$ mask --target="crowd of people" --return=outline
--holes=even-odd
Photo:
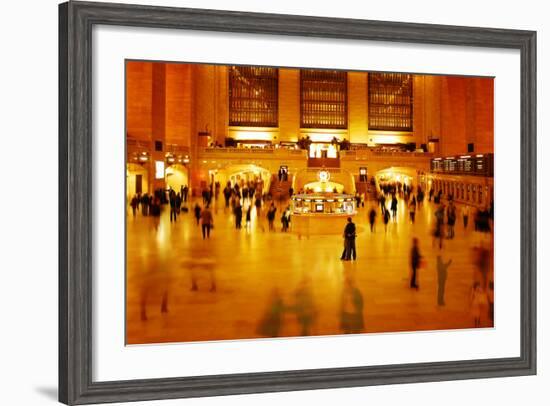
[[[242,229],[244,216],[244,229],[250,230],[255,213],[258,228],[272,232],[276,230],[276,219],[280,219],[280,230],[287,233],[291,226],[292,213],[290,206],[282,201],[278,204],[269,194],[264,192],[264,181],[260,178],[248,181],[228,182],[222,190],[220,182],[212,182],[209,186],[202,189],[199,198],[194,200],[193,214],[203,239],[209,239],[214,225],[214,216],[211,209],[212,201],[220,202],[225,213],[229,212],[234,218],[235,229]],[[449,270],[453,261],[449,258],[444,258],[443,249],[444,240],[454,240],[457,217],[461,217],[463,229],[468,229],[472,211],[475,232],[491,234],[494,206],[492,202],[487,208],[476,209],[466,205],[457,205],[451,196],[443,196],[442,192],[430,189],[428,201],[434,206],[433,215],[432,247],[437,245],[440,250],[434,265],[437,275],[437,305],[445,306],[445,288]],[[378,185],[380,191],[376,201],[366,212],[370,233],[376,233],[376,219],[380,213],[385,232],[388,230],[388,224],[397,222],[399,207],[405,207],[406,217],[411,224],[415,224],[417,213],[422,207],[424,199],[424,191],[419,185],[415,188],[406,184],[385,182]],[[188,205],[190,193],[187,185],[182,185],[179,190],[156,190],[152,193],[136,194],[129,200],[133,216],[150,216],[155,219],[155,227],[158,228],[162,204],[168,205],[170,212],[170,222],[176,223],[179,215],[189,211]],[[479,275],[472,286],[471,295],[472,314],[476,328],[481,325],[481,316],[485,308],[489,308],[489,317],[492,318],[493,306],[492,297],[494,288],[491,275],[492,268],[490,251],[487,247],[479,246],[474,249],[474,262]],[[409,285],[411,289],[419,290],[419,270],[427,265],[421,253],[420,240],[413,236],[409,254],[410,274]],[[340,259],[344,261],[356,261],[358,256],[356,242],[358,231],[352,217],[348,217],[343,232],[344,244]],[[364,208],[366,198],[364,194],[355,194],[357,209]],[[279,175],[279,180],[284,180],[285,175],[282,171]],[[399,200],[403,201],[405,205],[399,205]]]

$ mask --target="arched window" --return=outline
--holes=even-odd
[[[413,131],[413,78],[411,74],[393,73],[369,73],[368,78],[369,116],[368,114],[369,130],[398,131]]]
[[[329,70],[323,70],[301,69],[300,74],[301,96],[300,100],[301,112],[301,128],[314,128],[343,129],[347,128],[347,74],[345,71]]]
[[[278,127],[278,69],[269,67],[239,66],[232,66],[229,70],[229,126],[235,126],[258,127]]]

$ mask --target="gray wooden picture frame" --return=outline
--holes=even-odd
[[[208,396],[435,381],[527,375],[536,374],[536,32],[515,30],[449,26],[225,11],[156,7],[101,3],[70,2],[59,5],[59,401],[68,404],[80,404]],[[521,211],[521,262],[521,355],[516,358],[508,358],[323,369],[140,380],[97,382],[92,379],[92,138],[92,28],[96,24],[299,36],[412,43],[516,49],[521,53]]]

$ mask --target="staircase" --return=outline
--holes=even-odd
[[[286,181],[282,180],[280,182],[277,175],[272,175],[269,192],[274,200],[287,199],[289,198],[289,190],[292,184],[292,177],[289,173]]]

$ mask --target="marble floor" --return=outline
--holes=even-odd
[[[213,202],[214,228],[209,239],[204,240],[192,212],[179,214],[176,222],[170,222],[169,208],[165,206],[159,218],[127,214],[127,344],[222,340],[264,337],[277,337],[471,328],[475,327],[474,318],[480,316],[479,327],[492,327],[486,291],[472,296],[474,282],[483,280],[476,261],[480,247],[486,247],[492,259],[492,235],[475,232],[471,215],[468,227],[464,229],[460,215],[455,228],[455,238],[443,240],[443,248],[432,241],[435,205],[426,201],[417,212],[415,224],[411,223],[404,203],[400,198],[397,218],[385,231],[379,208],[374,233],[369,230],[367,215],[371,202],[359,209],[354,221],[357,225],[357,261],[340,261],[343,244],[342,232],[345,225],[340,219],[334,225],[334,234],[308,237],[281,231],[280,216],[282,206],[278,206],[275,231],[268,231],[264,212],[258,219],[253,208],[251,225],[240,230],[235,229],[234,218],[221,202]],[[410,251],[413,237],[417,237],[424,264],[418,273],[419,289],[410,289]],[[451,260],[445,285],[444,303],[438,303],[438,285],[437,258],[439,254],[445,263]],[[489,280],[493,280],[491,258]]]

